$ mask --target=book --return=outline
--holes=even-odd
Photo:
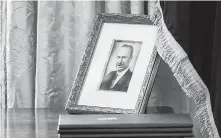
[[[192,133],[192,128],[186,127],[188,128],[134,128],[130,129],[126,128],[127,129],[122,128],[118,129],[114,128],[110,129],[75,129],[71,128],[65,129],[59,129],[58,132],[60,134],[113,134],[134,133]]]
[[[60,133],[60,138],[145,138],[149,137],[150,138],[157,137],[161,138],[170,137],[191,137],[195,136],[191,133],[162,133],[156,134],[158,133],[150,134],[152,133],[148,133],[146,134],[87,134],[77,135],[65,134],[61,135]]]
[[[58,130],[62,130],[71,128],[74,129],[112,129],[112,128],[116,129],[125,128],[123,129],[142,128],[192,128],[193,126],[192,120],[190,118],[188,114],[139,114],[141,115],[135,114],[89,114],[85,115],[60,115],[59,118],[58,126]]]

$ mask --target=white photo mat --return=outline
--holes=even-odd
[[[125,14],[115,14],[103,13],[98,15],[96,19],[88,41],[86,50],[79,69],[73,84],[69,98],[65,109],[69,113],[135,113],[139,114],[144,112],[147,103],[150,95],[153,83],[160,60],[160,59],[157,53],[155,44],[157,32],[157,27],[153,25],[149,17],[145,15]],[[123,76],[120,84],[120,79],[118,84],[114,83],[119,86],[115,90],[111,85],[108,89],[101,87],[110,73],[117,73],[117,63],[117,59],[119,52],[123,45],[130,45],[130,57],[127,49],[126,49],[128,57],[126,62],[124,63],[124,71],[127,71],[130,75]],[[108,80],[108,85],[114,81],[112,80]],[[124,80],[124,84],[122,84],[122,80]],[[116,75],[112,75],[112,77]]]
[[[142,86],[147,67],[154,48],[156,37],[156,26],[140,25],[132,24],[104,23],[97,45],[97,47],[88,72],[82,91],[81,96],[79,100],[79,105],[84,105],[95,106],[116,108],[129,109],[134,109],[136,104],[139,93]],[[105,63],[108,59],[109,52],[111,49],[112,43],[114,39],[121,40],[125,40],[138,41],[142,42],[141,48],[138,57],[136,65],[134,69],[130,84],[127,93],[115,92],[106,92],[101,90],[97,90],[97,86],[98,87],[102,78],[102,74],[106,64]],[[148,36],[147,34],[148,31]]]

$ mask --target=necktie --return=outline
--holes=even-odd
[[[114,86],[114,84],[118,76],[118,74],[116,74],[112,81],[110,88],[113,88]]]

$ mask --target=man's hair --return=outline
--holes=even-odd
[[[124,48],[129,48],[130,50],[130,54],[132,58],[133,56],[133,46],[131,45],[125,44],[120,48],[126,47]]]

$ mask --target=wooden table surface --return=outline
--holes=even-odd
[[[58,119],[60,114],[66,114],[65,111],[52,111],[48,109],[23,109],[19,108],[21,109],[0,109],[0,138],[59,138],[57,131]],[[161,111],[162,110],[148,110],[152,113],[160,113]],[[163,109],[162,111],[165,112]],[[158,108],[153,108],[156,109]]]
[[[58,138],[57,129],[59,114],[65,114],[65,112],[63,111],[51,111],[48,109],[0,109],[0,138]]]

